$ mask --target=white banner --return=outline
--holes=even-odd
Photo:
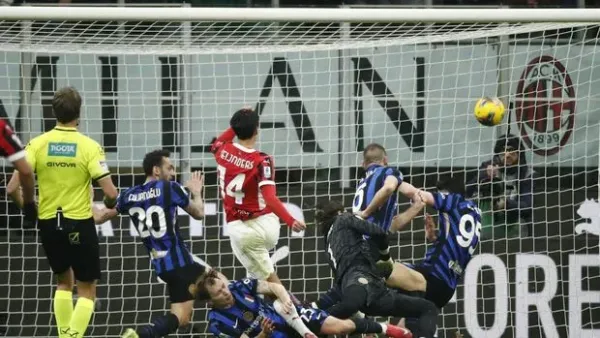
[[[417,46],[413,45],[345,51],[342,59],[338,51],[307,52],[279,54],[272,53],[194,56],[184,64],[178,56],[34,55],[28,121],[34,136],[43,130],[43,116],[51,123],[51,110],[42,108],[42,101],[48,107],[54,89],[70,84],[80,90],[84,99],[84,109],[81,130],[106,146],[110,165],[139,166],[142,154],[149,150],[175,144],[181,123],[188,123],[191,131],[192,165],[215,165],[206,145],[226,127],[231,114],[246,104],[261,110],[260,150],[275,155],[277,167],[331,167],[359,165],[358,156],[351,156],[340,164],[340,153],[359,155],[359,146],[378,141],[388,147],[390,162],[402,166],[474,166],[490,158],[496,134],[494,129],[480,126],[472,116],[473,105],[479,97],[496,95],[498,88],[498,58],[496,45]],[[510,127],[532,151],[529,158],[535,164],[554,166],[597,166],[600,123],[597,100],[600,84],[594,75],[599,69],[593,46],[569,45],[546,47],[519,45],[510,48],[508,85],[511,105]],[[21,90],[21,54],[0,51],[0,98],[2,106],[13,124],[20,110]],[[179,121],[184,112],[189,112],[190,120]]]

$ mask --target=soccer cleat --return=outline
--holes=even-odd
[[[412,332],[408,330],[408,329],[388,324],[387,325],[387,329],[385,333],[388,337],[393,338],[413,338]]]
[[[139,337],[135,330],[128,328],[123,334],[121,337],[124,338],[139,338]]]

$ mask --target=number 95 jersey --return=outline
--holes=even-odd
[[[215,142],[211,148],[217,163],[218,179],[220,192],[223,202],[227,223],[238,220],[243,221],[273,212],[266,205],[260,188],[265,185],[274,185],[274,168],[271,156],[253,149],[247,148],[239,144],[230,142]]]
[[[139,234],[144,245],[147,249],[152,260],[152,264],[157,274],[158,274],[194,263],[192,257],[180,234],[177,219],[178,207],[185,208],[190,204],[189,196],[180,184],[176,182],[163,180],[154,180],[141,185],[135,186],[121,193],[117,203],[117,210],[120,214],[129,215],[133,225]]]

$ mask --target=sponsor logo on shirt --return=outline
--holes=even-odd
[[[77,150],[77,144],[75,143],[59,143],[51,142],[48,146],[48,156],[74,157],[76,156]]]
[[[105,171],[109,171],[108,164],[104,161],[99,161],[99,164],[101,168]]]

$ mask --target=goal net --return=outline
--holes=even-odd
[[[217,188],[216,165],[208,144],[227,127],[232,112],[247,104],[260,112],[259,150],[274,155],[278,193],[293,215],[308,222],[308,230],[293,236],[284,226],[273,258],[284,285],[301,299],[313,300],[332,285],[331,275],[311,210],[318,199],[337,198],[350,208],[358,179],[362,176],[362,149],[374,141],[386,147],[389,165],[401,169],[405,180],[420,188],[433,189],[438,178],[454,175],[470,182],[483,162],[502,159],[494,150],[496,141],[508,132],[519,141],[519,166],[508,169],[493,202],[481,206],[484,216],[482,241],[454,297],[443,310],[439,320],[439,337],[600,337],[600,288],[598,174],[600,134],[600,60],[598,42],[598,11],[518,10],[301,9],[79,8],[8,7],[0,11],[0,115],[10,121],[25,142],[55,125],[50,104],[54,90],[69,84],[79,89],[85,105],[79,130],[103,144],[114,179],[121,190],[143,181],[141,163],[144,153],[157,148],[171,149],[181,181],[194,169],[206,173],[206,218],[195,222],[182,212],[179,221],[192,252],[233,279],[245,277],[245,272],[232,254]],[[128,218],[117,218],[98,226],[103,270],[94,315],[87,337],[116,337],[126,328],[144,324],[169,309],[165,286],[153,275],[146,252]],[[10,201],[2,202],[0,234],[0,327],[7,336],[56,336],[51,300],[56,285],[35,232],[21,229],[20,213]],[[392,240],[393,256],[405,262],[421,262],[427,245],[421,215]],[[507,109],[506,117],[498,127],[483,127],[473,117],[474,103],[483,96],[500,96]],[[206,336],[206,307],[198,304],[191,326],[178,331],[181,338]],[[479,199],[490,195],[483,185],[474,186]],[[503,198],[510,210],[494,208]],[[405,209],[409,202],[401,196],[399,210]],[[13,170],[5,164],[6,182]]]

